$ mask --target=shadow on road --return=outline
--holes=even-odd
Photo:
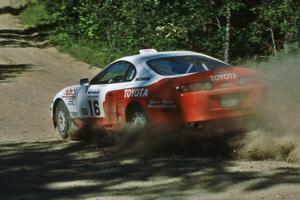
[[[30,28],[21,30],[17,29],[4,29],[0,30],[0,46],[1,48],[5,47],[18,48],[34,47],[37,48],[45,48],[50,45],[46,42],[45,42],[43,37],[39,34],[38,34],[36,29],[34,28]]]
[[[48,45],[44,43],[42,44],[38,44],[26,41],[12,40],[6,40],[4,41],[0,41],[0,47],[5,47],[20,48],[31,47],[40,48],[44,48],[48,46]]]
[[[38,31],[34,28],[29,28],[25,29],[0,29],[0,34],[13,34],[26,35],[28,35],[26,36],[34,34]]]
[[[7,31],[6,32],[2,30],[2,33],[0,33],[0,38],[6,39],[19,40],[37,41],[41,41],[41,39],[39,35],[37,34],[22,34],[10,33],[8,32],[13,32],[13,30]]]
[[[22,6],[18,8],[10,7],[11,6],[8,6],[0,8],[0,15],[3,14],[9,14],[17,16],[18,15],[22,13],[26,8],[26,6]]]
[[[0,83],[8,79],[14,78],[24,72],[29,70],[33,66],[30,64],[0,64]]]
[[[128,196],[169,198],[176,197],[179,193],[183,197],[189,191],[197,191],[203,189],[211,193],[217,193],[229,190],[233,187],[242,183],[249,182],[248,186],[245,190],[255,191],[281,184],[291,183],[300,184],[300,168],[275,168],[267,173],[264,173],[259,170],[233,170],[236,166],[235,162],[224,158],[210,158],[190,157],[177,155],[167,156],[145,156],[114,151],[104,155],[95,145],[70,142],[50,141],[52,142],[21,143],[15,144],[2,144],[0,150],[0,199],[29,199],[33,200],[48,199],[78,198],[98,196],[107,196],[116,197],[122,195]]]

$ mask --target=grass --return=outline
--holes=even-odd
[[[123,56],[121,52],[114,51],[114,53],[112,49],[105,48],[103,44],[98,46],[90,44],[87,42],[72,40],[67,43],[69,44],[61,44],[60,47],[61,50],[71,55],[75,58],[79,60],[81,60],[94,66],[100,67],[100,68],[104,67],[110,63],[114,60],[122,56]]]
[[[23,23],[28,26],[31,27],[33,27],[42,22],[42,20],[47,18],[48,14],[47,10],[45,9],[44,5],[40,4],[29,4],[29,5],[25,11],[19,16],[22,22]]]

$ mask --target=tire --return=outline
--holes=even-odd
[[[55,114],[55,120],[56,126],[61,138],[65,140],[66,139],[71,138],[72,130],[75,125],[74,124],[71,118],[68,110],[66,106],[63,101],[59,101],[56,107]]]
[[[135,106],[130,112],[129,117],[129,121],[132,128],[137,129],[141,129],[145,127],[149,122],[148,118],[145,111],[144,110],[141,106]]]

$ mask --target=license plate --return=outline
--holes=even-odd
[[[227,95],[222,95],[221,98],[221,106],[226,108],[227,107],[235,107],[240,105],[240,95],[238,94],[225,94]]]

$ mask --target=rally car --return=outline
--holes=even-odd
[[[242,67],[235,67],[217,59],[203,54],[187,51],[158,52],[152,48],[147,50],[140,50],[139,54],[119,59],[109,65],[98,74],[90,80],[86,78],[80,80],[80,84],[64,88],[53,99],[50,110],[54,126],[57,128],[62,138],[69,138],[71,126],[82,127],[86,123],[99,125],[108,131],[118,131],[123,123],[130,124],[135,127],[142,127],[147,124],[157,127],[170,127],[174,129],[185,127],[200,127],[209,122],[234,119],[252,115],[264,97],[265,85],[258,72],[254,69]]]

